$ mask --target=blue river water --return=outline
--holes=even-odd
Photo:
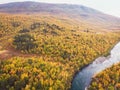
[[[87,90],[87,88],[89,85],[92,79],[92,77],[93,77],[100,72],[106,69],[107,68],[111,67],[111,66],[120,62],[120,41],[119,43],[115,45],[113,49],[111,51],[109,56],[105,57],[100,57],[96,59],[94,59],[96,60],[92,62],[94,63],[92,63],[86,67],[81,70],[75,77],[72,83],[72,85],[71,90]]]

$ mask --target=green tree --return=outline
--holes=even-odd
[[[16,49],[26,51],[27,49],[28,52],[32,49],[36,48],[37,46],[38,45],[34,42],[36,41],[34,37],[28,34],[21,34],[14,37],[13,45],[14,45]]]

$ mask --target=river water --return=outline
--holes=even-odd
[[[71,90],[87,90],[87,88],[89,85],[93,76],[106,69],[107,68],[111,67],[111,66],[120,62],[120,41],[119,43],[115,45],[113,49],[111,51],[109,56],[107,57],[100,57],[96,59],[95,60],[95,61],[88,66],[84,68],[77,74],[72,83],[72,85]]]

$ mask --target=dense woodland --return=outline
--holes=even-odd
[[[89,86],[89,90],[120,90],[120,64],[116,65],[114,65],[110,68],[107,69],[100,73],[92,79],[91,85]]]
[[[47,19],[43,17],[33,17],[29,15],[28,16],[24,15],[7,15],[1,14],[0,17],[0,46],[2,47],[1,51],[4,50],[8,50],[17,53],[22,54],[21,56],[13,54],[12,57],[5,58],[0,60],[0,90],[66,90],[70,89],[72,80],[76,72],[90,63],[96,58],[103,55],[105,56],[108,55],[110,50],[120,39],[119,33],[111,32],[100,32],[99,30],[93,31],[89,30],[86,26],[86,29],[82,27],[78,28],[75,28],[79,26],[75,26],[68,22],[63,22],[59,20],[54,18]],[[27,57],[25,56],[28,55]]]

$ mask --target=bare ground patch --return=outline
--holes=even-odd
[[[0,60],[5,60],[10,58],[13,57],[17,56],[22,57],[39,57],[39,55],[35,54],[24,54],[19,51],[12,49],[14,48],[10,48],[6,50],[0,50]]]

